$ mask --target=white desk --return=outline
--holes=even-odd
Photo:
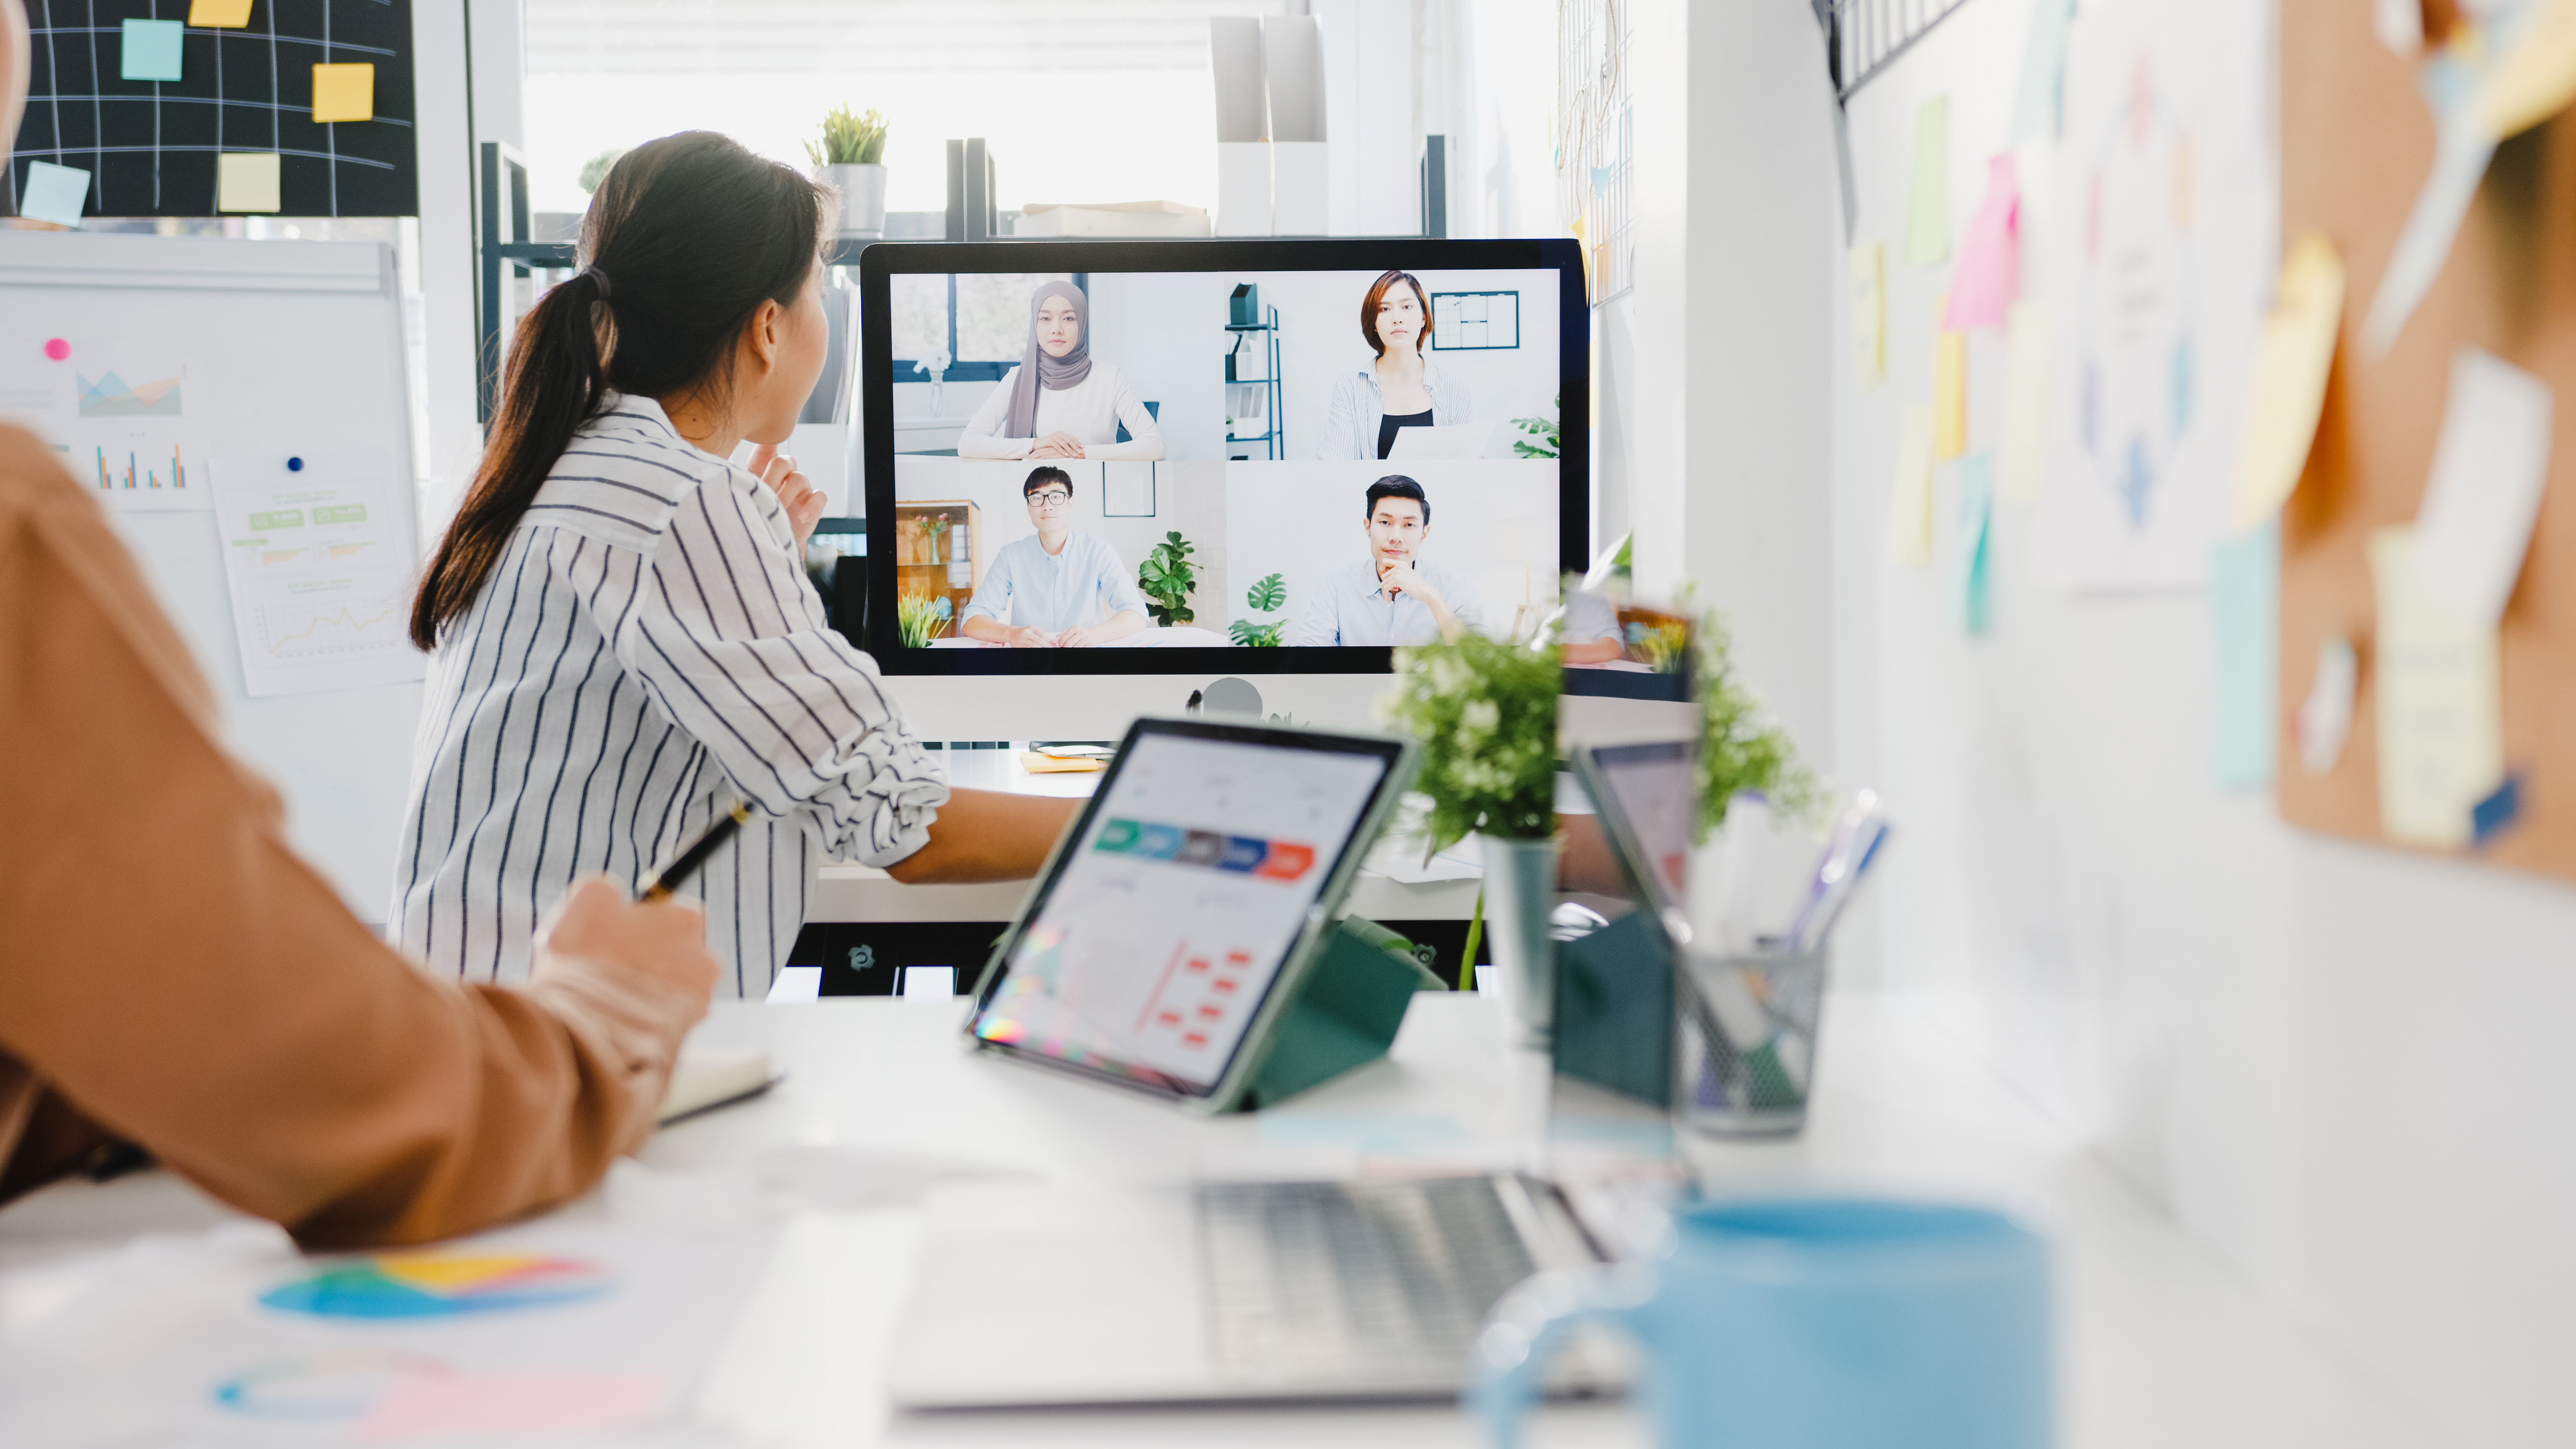
[[[1854,1186],[2015,1204],[2049,1231],[2059,1275],[2063,1443],[2081,1449],[2282,1449],[2431,1449],[2437,1441],[2191,1243],[1905,1002],[1846,995],[1828,1005],[1814,1121],[1801,1141],[1713,1150],[1704,1162],[1718,1188]],[[786,1008],[723,1004],[700,1032],[703,1041],[764,1044],[791,1077],[767,1098],[670,1129],[642,1154],[654,1168],[728,1175],[777,1146],[895,1149],[1013,1166],[1058,1181],[1176,1181],[1200,1172],[1351,1167],[1368,1139],[1506,1151],[1526,1109],[1484,1003],[1475,996],[1419,995],[1393,1056],[1256,1118],[1194,1121],[1143,1098],[965,1054],[951,1005],[861,997]],[[899,1316],[922,1214],[916,1208],[810,1213],[791,1225],[706,1393],[707,1412],[763,1446],[1181,1444],[1470,1446],[1481,1442],[1471,1421],[1447,1407],[902,1416],[886,1409],[875,1378]],[[149,1230],[205,1223],[222,1212],[163,1174],[100,1185],[60,1185],[0,1213],[0,1265]],[[1638,1420],[1619,1404],[1546,1409],[1533,1444],[1644,1444]]]

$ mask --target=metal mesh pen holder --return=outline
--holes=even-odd
[[[1803,1128],[1811,1084],[1826,968],[1824,951],[1799,953],[1685,957],[1675,985],[1679,998],[1674,1110],[1678,1126],[1710,1137],[1790,1136]]]

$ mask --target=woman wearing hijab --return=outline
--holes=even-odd
[[[1116,366],[1094,360],[1088,351],[1087,298],[1081,289],[1066,280],[1042,284],[1033,295],[1031,336],[1023,361],[1013,367],[963,430],[956,452],[964,459],[1073,459],[1155,461],[1166,456],[1157,422]],[[1122,423],[1131,436],[1127,443],[1114,441]]]

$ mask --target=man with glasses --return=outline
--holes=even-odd
[[[1148,627],[1137,582],[1111,547],[1097,536],[1071,532],[1073,485],[1068,473],[1057,466],[1039,466],[1028,475],[1022,490],[1036,534],[998,549],[959,624],[965,637],[1012,647],[1091,648],[1123,639]]]

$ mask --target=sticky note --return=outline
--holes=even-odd
[[[2393,248],[2361,328],[2360,343],[2366,356],[2385,355],[2441,271],[2459,227],[2478,191],[2497,139],[2471,115],[2467,89],[2472,82],[2469,67],[2448,49],[2421,63],[2418,81],[2437,124],[2433,164]]]
[[[1947,199],[1947,95],[1927,99],[1918,110],[1905,254],[1907,263],[1937,265],[1949,258]]]
[[[2348,740],[2355,709],[2358,680],[2358,654],[2350,640],[2336,635],[2320,645],[2310,687],[2293,722],[2303,768],[2309,775],[2325,775],[2335,767]]]
[[[2473,103],[2474,123],[2490,138],[2510,137],[2558,113],[2576,98],[2576,0],[2536,0],[2511,47],[2488,71]],[[2380,9],[2394,8],[2395,0],[2381,0]]]
[[[1856,379],[1863,390],[1872,390],[1884,380],[1884,307],[1883,244],[1873,242],[1852,247],[1847,255],[1852,292]]]
[[[2019,290],[2019,259],[2017,162],[2011,152],[1990,157],[1987,190],[1963,242],[1941,326],[1962,330],[1980,327],[2002,327]]]
[[[2025,501],[2036,500],[2044,494],[2050,357],[2053,341],[2046,302],[2035,299],[2014,304],[2008,326],[2009,367],[1999,466],[1999,493],[2004,498]]]
[[[2496,789],[2472,807],[2472,842],[2483,847],[2490,843],[2520,816],[2520,776],[2508,776]]]
[[[1937,461],[1947,461],[1961,456],[1966,451],[1966,333],[1944,329],[1937,332],[1933,386],[1934,454]]]
[[[2416,519],[2416,575],[2419,586],[2468,623],[2491,628],[2499,621],[2521,571],[2547,479],[2553,423],[2553,393],[2544,381],[2475,347],[2454,351],[2448,399],[2425,494]]]
[[[373,119],[373,92],[375,69],[373,63],[336,63],[312,65],[312,119],[316,122],[361,122]]]
[[[218,158],[216,210],[220,212],[255,212],[274,213],[281,210],[280,155],[276,153],[222,153]]]
[[[20,214],[28,218],[76,228],[82,218],[91,180],[90,171],[42,161],[31,161],[20,201]]]
[[[1992,519],[1995,487],[1991,456],[1980,454],[1961,459],[1955,474],[1958,491],[1958,548],[1954,592],[1954,615],[1963,632],[1974,637],[1989,633],[1992,625]]]
[[[192,0],[187,22],[191,26],[215,28],[242,28],[248,25],[252,8],[252,0]]]
[[[182,55],[185,26],[173,20],[127,19],[122,22],[121,79],[144,81],[177,81],[182,79]]]
[[[2417,586],[2415,530],[2403,525],[2375,530],[2367,541],[2378,617],[2373,663],[2382,831],[2393,841],[2432,848],[2456,848],[2470,841],[2473,808],[2502,782],[2497,631],[2462,619]]]
[[[2213,548],[2211,597],[2215,644],[2215,723],[2212,762],[2214,782],[2223,789],[2256,790],[2271,783],[2276,766],[2279,554],[2277,519],[2268,520],[2249,535],[2221,539]]]
[[[1887,550],[1891,562],[1914,568],[1928,567],[1933,557],[1933,421],[1931,409],[1918,403],[1906,407],[1888,519]]]
[[[2062,129],[2063,91],[2067,28],[2076,0],[2034,0],[2030,28],[2024,52],[2012,131],[2013,140],[2056,140]]]
[[[2263,322],[2251,398],[2239,455],[2232,528],[2241,533],[2277,512],[2295,490],[2312,447],[2335,354],[2345,292],[2345,268],[2331,241],[2311,232],[2294,243],[2281,271],[2275,305]]]

